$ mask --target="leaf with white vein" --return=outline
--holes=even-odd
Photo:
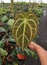
[[[15,40],[17,44],[22,50],[27,47],[29,43],[33,40],[37,33],[38,24],[38,20],[35,14],[33,12],[23,13],[25,12],[16,14],[15,21],[13,25],[12,32],[13,37]]]

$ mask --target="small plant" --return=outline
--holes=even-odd
[[[38,24],[38,20],[35,14],[33,12],[23,13],[25,12],[21,13],[18,13],[15,18],[15,21],[13,25],[12,32],[13,37],[15,40],[18,46],[23,50],[24,50],[24,47],[25,49],[32,40],[33,40],[37,33]]]

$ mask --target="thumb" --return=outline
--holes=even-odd
[[[32,41],[29,45],[29,47],[31,50],[35,50],[36,48],[36,43]]]

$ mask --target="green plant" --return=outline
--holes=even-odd
[[[26,13],[18,13],[15,18],[15,21],[13,25],[12,32],[13,37],[15,40],[18,46],[23,50],[24,50],[24,47],[25,49],[32,40],[33,40],[37,33],[37,30],[38,22],[37,18],[33,12],[30,12]]]
[[[2,18],[2,22],[7,22],[8,18],[6,15]]]
[[[14,19],[8,19],[10,20],[6,23],[12,28],[14,21]]]

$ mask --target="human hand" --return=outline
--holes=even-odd
[[[29,44],[29,48],[32,50],[35,50],[37,53],[40,59],[41,65],[47,65],[47,51],[44,49],[39,45],[34,42],[32,42]]]
[[[34,50],[37,51],[37,49],[38,45],[34,42],[33,41],[29,44],[29,48],[34,51]]]

